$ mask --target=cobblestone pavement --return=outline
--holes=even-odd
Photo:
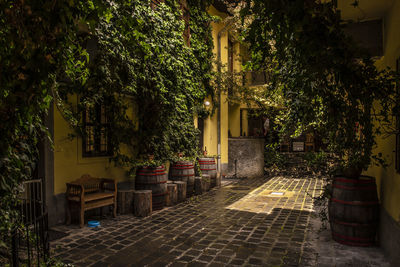
[[[243,179],[213,190],[172,207],[155,212],[148,218],[137,218],[130,215],[125,215],[101,220],[101,227],[95,229],[86,227],[81,229],[76,226],[57,226],[55,230],[69,232],[68,236],[51,243],[52,254],[66,263],[72,263],[77,266],[389,266],[378,248],[350,248],[337,244],[330,239],[329,232],[319,231],[320,221],[314,215],[312,196],[320,194],[323,183],[322,179],[310,178],[296,179],[292,177],[275,177],[271,178]]]

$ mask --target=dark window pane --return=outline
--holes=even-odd
[[[111,156],[111,150],[109,144],[108,126],[107,111],[105,105],[97,105],[93,108],[87,108],[84,113],[84,127],[85,131],[83,141],[83,156],[86,157]]]

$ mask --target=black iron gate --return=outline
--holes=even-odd
[[[13,229],[11,242],[12,252],[12,266],[16,267],[21,265],[34,266],[42,266],[47,261],[49,254],[48,225],[48,215],[45,204],[44,199],[42,180],[39,179],[23,182],[23,190],[21,193],[21,202],[18,208],[20,209],[20,219],[21,225]]]

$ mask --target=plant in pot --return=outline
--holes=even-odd
[[[169,179],[173,181],[179,181],[186,182],[186,196],[188,197],[192,196],[194,192],[196,167],[196,163],[195,162],[197,155],[193,156],[187,156],[182,152],[178,152],[176,158],[172,160],[170,167]]]
[[[319,132],[330,151],[337,156],[336,169],[340,171],[341,176],[335,176],[330,204],[335,203],[337,208],[330,208],[331,212],[337,212],[330,220],[335,240],[351,245],[367,246],[374,243],[376,230],[378,202],[374,177],[360,176],[362,170],[366,170],[377,156],[373,154],[376,138],[384,129],[383,124],[391,122],[392,111],[395,104],[395,74],[389,70],[377,70],[372,59],[365,50],[359,47],[343,30],[344,25],[339,12],[333,2],[297,0],[293,1],[255,0],[247,0],[240,6],[243,25],[243,38],[251,53],[251,60],[246,66],[253,70],[262,69],[267,71],[270,81],[264,86],[265,98],[269,99],[278,93],[281,97],[282,112],[277,116],[282,123],[281,132],[303,133],[306,129],[312,128]]]
[[[201,175],[209,175],[210,177],[210,185],[211,187],[220,186],[220,175],[217,170],[217,160],[218,156],[210,155],[207,154],[207,150],[205,149],[202,156],[198,158],[198,162],[199,168]]]

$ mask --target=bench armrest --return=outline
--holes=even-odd
[[[66,184],[67,186],[66,196],[76,196],[80,197],[81,201],[83,198],[85,193],[85,189],[83,185],[81,184],[75,183],[71,182],[73,183],[68,183]]]

